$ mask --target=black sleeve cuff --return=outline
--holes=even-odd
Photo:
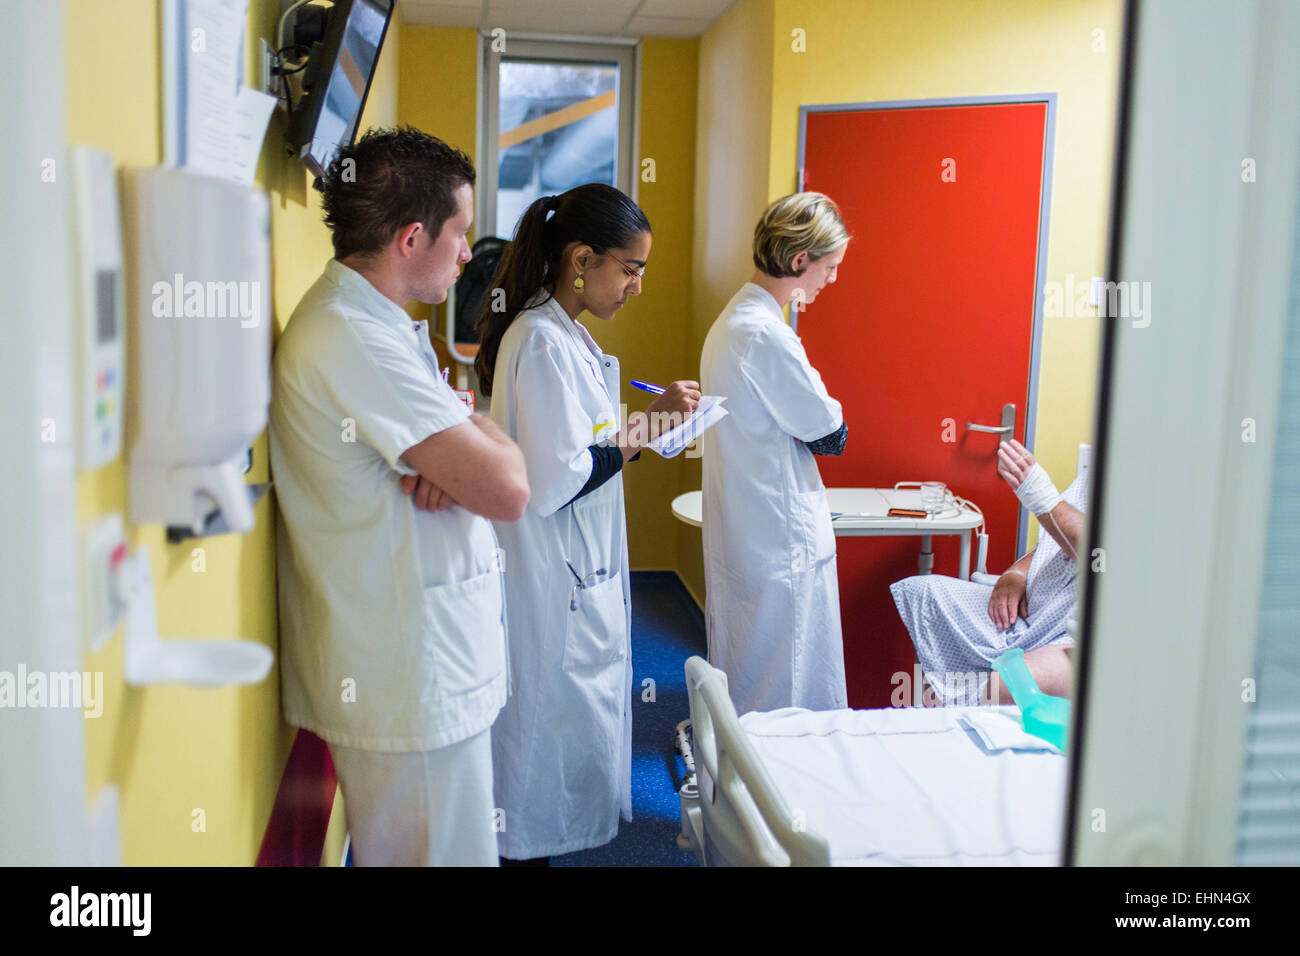
[[[842,423],[837,430],[821,438],[805,443],[806,447],[815,455],[838,456],[842,454],[845,448],[847,440],[847,423]]]
[[[624,460],[621,449],[614,445],[593,445],[589,449],[593,462],[592,473],[580,491],[566,504],[570,504],[597,489],[622,469]]]

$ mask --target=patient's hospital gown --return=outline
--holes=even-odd
[[[998,632],[987,611],[992,586],[939,575],[915,575],[890,585],[900,615],[911,636],[928,684],[945,706],[979,705],[987,692],[991,663],[1009,648],[1018,647],[1025,651],[1048,646],[1074,646],[1066,625],[1074,617],[1076,568],[1048,533],[1042,528],[1027,576],[1028,620],[1018,617],[1010,630]],[[1087,475],[1076,477],[1062,497],[1081,512],[1087,511]]]

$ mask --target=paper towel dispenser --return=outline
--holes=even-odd
[[[128,240],[134,259],[134,290],[131,304],[126,418],[131,518],[136,523],[187,527],[199,534],[218,510],[230,531],[247,532],[253,527],[253,506],[243,476],[246,449],[265,427],[270,396],[271,337],[269,203],[265,192],[177,167],[150,167],[127,170]]]

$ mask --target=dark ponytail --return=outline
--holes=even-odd
[[[628,196],[611,186],[593,183],[579,186],[560,195],[539,198],[531,204],[520,219],[513,241],[507,246],[476,324],[480,347],[475,363],[480,392],[491,397],[496,361],[503,335],[525,306],[539,304],[553,296],[565,249],[573,242],[586,243],[598,254],[628,245],[641,233],[650,233],[650,224],[642,211]],[[505,310],[493,311],[497,288],[504,290]],[[541,292],[536,303],[531,302]]]

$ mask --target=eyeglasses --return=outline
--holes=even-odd
[[[611,253],[605,253],[612,259],[619,264],[624,271],[628,274],[629,278],[639,279],[643,278],[645,271],[644,265],[638,270],[634,270],[616,256]]]

